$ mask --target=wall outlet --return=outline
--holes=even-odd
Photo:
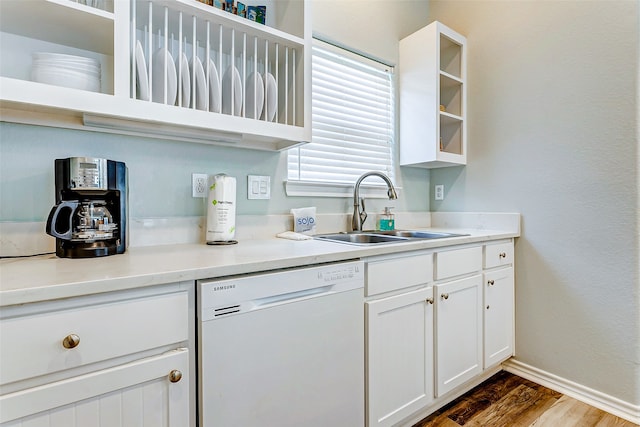
[[[206,198],[208,194],[208,175],[206,174],[192,173],[192,197],[197,198]]]
[[[442,201],[444,198],[444,185],[435,185],[434,198],[437,201]]]

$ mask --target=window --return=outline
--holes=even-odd
[[[374,170],[386,173],[393,181],[394,175],[393,152],[395,132],[395,113],[393,67],[388,66],[321,41],[315,39],[312,51],[312,142],[289,150],[287,195],[322,195],[331,196],[350,195],[349,189],[363,173]],[[385,185],[375,178],[371,185]]]

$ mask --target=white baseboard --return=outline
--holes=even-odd
[[[558,376],[513,359],[505,361],[502,365],[503,369],[509,372],[566,395],[631,422],[640,425],[640,405],[634,405],[630,403]]]

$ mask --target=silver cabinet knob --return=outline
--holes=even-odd
[[[80,339],[78,335],[74,334],[70,334],[63,339],[62,343],[64,347],[68,349],[72,349],[78,346],[80,342]]]
[[[488,304],[486,307],[487,311],[490,307]]]
[[[443,294],[441,294],[441,298],[445,300],[447,300],[449,298],[449,294],[445,293]]]
[[[507,256],[505,252],[501,252],[499,255],[500,258],[506,258],[506,256]]]
[[[432,298],[427,298],[426,301],[428,304],[432,304],[434,303],[434,299]]]
[[[182,378],[182,372],[178,370],[172,370],[169,374],[169,378],[170,382],[175,383],[179,382]]]
[[[495,283],[495,281],[493,280],[488,280],[488,282],[487,282],[489,286],[493,286]]]

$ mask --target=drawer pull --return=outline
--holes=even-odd
[[[176,383],[180,381],[182,378],[182,372],[178,370],[172,370],[169,374],[169,379],[172,383]]]
[[[501,252],[499,255],[500,258],[506,258],[506,256],[507,256],[505,252]]]
[[[447,293],[443,293],[445,294],[441,294],[441,298],[445,300],[447,300],[449,298],[449,294]]]
[[[434,299],[432,298],[427,298],[426,301],[428,304],[432,304],[434,303]]]
[[[62,343],[64,347],[68,349],[72,349],[78,346],[80,342],[80,339],[78,335],[74,334],[70,334],[63,339]]]
[[[489,286],[493,286],[495,284],[494,280],[490,280],[487,282]]]

